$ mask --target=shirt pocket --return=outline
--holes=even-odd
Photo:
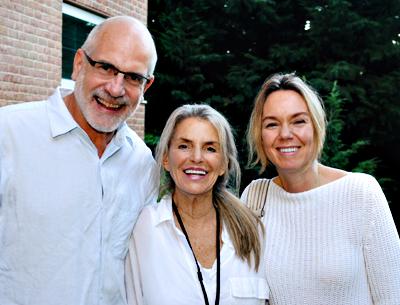
[[[266,279],[254,277],[238,277],[229,279],[230,283],[231,294],[234,301],[233,305],[260,305],[265,304],[269,297],[269,288]]]

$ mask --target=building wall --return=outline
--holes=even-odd
[[[61,82],[62,51],[62,0],[0,0],[0,106],[27,101],[42,100],[49,96]],[[147,25],[147,0],[116,0],[102,1],[74,0],[67,3],[105,16],[130,15],[139,19]],[[128,124],[137,131],[140,136],[144,137],[144,123],[145,105],[141,104],[134,115],[128,120]]]

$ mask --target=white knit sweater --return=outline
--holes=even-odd
[[[358,173],[349,173],[344,177],[323,186],[301,193],[288,193],[273,182],[270,184],[263,222],[266,228],[266,248],[265,255],[271,305],[370,305],[400,305],[400,240],[386,199],[378,183],[372,176]],[[242,199],[246,202],[248,186],[242,194]]]

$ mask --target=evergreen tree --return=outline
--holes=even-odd
[[[397,89],[400,79],[400,0],[357,0],[353,1],[337,0],[328,0],[317,3],[310,0],[291,1],[257,0],[205,0],[187,1],[149,0],[149,27],[154,36],[159,54],[159,61],[156,71],[156,83],[147,95],[146,127],[147,139],[155,142],[172,110],[184,103],[207,103],[224,113],[236,130],[241,164],[245,163],[247,154],[244,137],[254,98],[265,78],[276,72],[295,72],[309,81],[325,99],[331,118],[323,162],[349,170],[374,171],[381,182],[383,177],[391,178],[382,185],[390,202],[400,191],[396,183],[400,178],[397,154],[400,150],[400,143],[397,131],[400,127],[400,104]],[[256,171],[244,170],[243,186],[258,175]]]
[[[360,149],[368,146],[368,141],[362,140],[360,139],[349,145],[344,144],[342,140],[342,134],[345,123],[343,120],[342,113],[344,101],[340,94],[340,93],[336,80],[333,84],[331,91],[325,100],[324,104],[328,122],[325,143],[321,160],[322,164],[337,168],[348,169],[351,163],[351,157],[356,156]],[[368,173],[372,175],[374,174],[377,166],[377,159],[360,160],[351,171]]]

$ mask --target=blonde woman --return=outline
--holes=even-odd
[[[265,252],[266,274],[270,290],[270,305],[325,305],[329,304],[356,305],[400,305],[400,240],[387,201],[377,181],[370,174],[352,173],[323,165],[318,159],[323,147],[325,135],[325,115],[320,98],[312,88],[294,74],[275,74],[264,83],[255,100],[248,131],[250,159],[261,164],[261,172],[270,164],[276,168],[278,176],[269,181],[260,179],[252,182],[241,195],[250,207],[260,195],[264,200],[261,205],[267,238]]]

